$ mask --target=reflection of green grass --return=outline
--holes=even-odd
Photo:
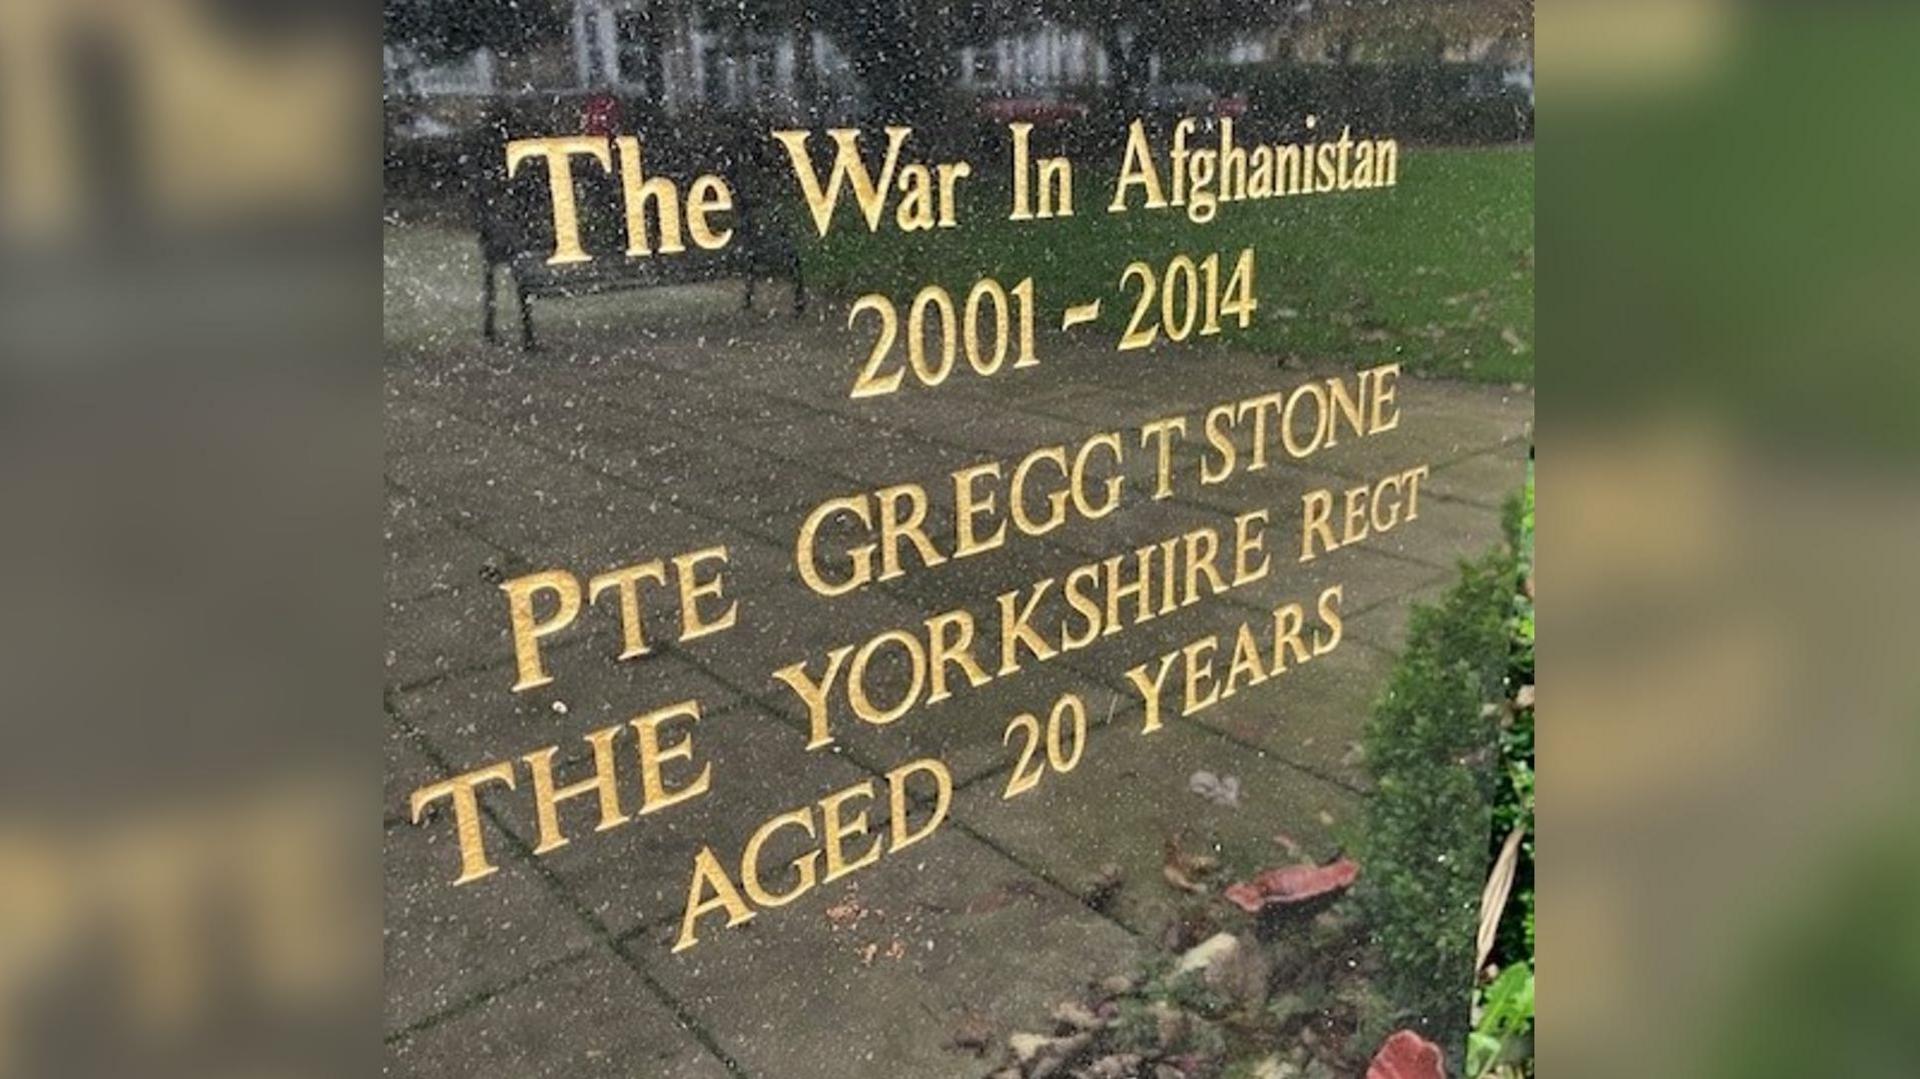
[[[1158,267],[1176,253],[1233,255],[1249,244],[1257,251],[1259,309],[1247,330],[1230,329],[1212,341],[1311,358],[1375,361],[1389,355],[1431,373],[1500,381],[1533,380],[1533,156],[1530,149],[1413,151],[1404,157],[1397,189],[1228,204],[1210,224],[1194,225],[1177,209],[1106,214],[1111,182],[1083,167],[1076,173],[1075,218],[1021,223],[1005,221],[1005,191],[984,178],[973,183],[957,229],[903,237],[890,227],[870,235],[845,208],[831,235],[808,252],[809,275],[819,287],[842,295],[881,290],[904,301],[919,286],[937,282],[960,293],[982,274],[1009,285],[1030,274],[1037,281],[1041,329],[1058,328],[1058,311],[1067,304],[1103,298],[1102,326],[1116,334],[1124,327],[1137,284],[1119,290],[1121,269],[1136,258]]]

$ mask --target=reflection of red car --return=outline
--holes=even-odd
[[[983,117],[1002,123],[1025,122],[1041,125],[1062,123],[1085,117],[1089,111],[1086,105],[1077,102],[1042,98],[994,98],[980,102],[980,112]]]
[[[580,128],[583,134],[602,136],[612,136],[621,132],[621,109],[619,100],[608,94],[598,93],[589,96],[582,102],[580,112]]]

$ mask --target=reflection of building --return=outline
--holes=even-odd
[[[509,77],[505,64],[484,48],[457,61],[422,66],[405,46],[388,45],[383,52],[387,91],[433,97],[594,90],[653,95],[671,112],[697,105],[730,107],[752,102],[796,102],[809,80],[822,100],[853,100],[859,92],[848,57],[824,32],[767,32],[714,26],[698,5],[668,5],[655,0],[577,0],[572,4],[565,40],[535,68],[559,77]],[[1029,31],[956,47],[951,54],[957,87],[977,93],[1011,94],[1108,84],[1111,77],[1110,59],[1097,36],[1086,30],[1045,23]],[[1273,54],[1260,35],[1250,34],[1232,50],[1234,62],[1255,62]],[[1158,55],[1147,66],[1150,84],[1162,80]]]
[[[808,96],[823,107],[856,103],[860,92],[847,53],[827,34],[789,24],[757,27],[715,18],[699,4],[649,0],[571,0],[565,37],[527,60],[498,60],[485,48],[455,62],[423,67],[404,46],[388,45],[384,53],[388,92],[444,97],[602,90],[652,98],[671,113],[698,107],[792,107]],[[1079,27],[1044,21],[1025,31],[954,45],[949,52],[956,88],[976,94],[1030,96],[1111,84],[1116,63],[1098,34]],[[1290,61],[1312,65],[1335,63],[1341,51],[1327,29],[1291,23],[1285,26],[1251,27],[1223,37],[1205,50],[1209,62],[1236,66]],[[1531,48],[1507,36],[1482,36],[1446,47],[1442,60],[1504,68],[1507,84],[1532,89]],[[1166,71],[1159,53],[1150,51],[1141,70],[1149,87],[1180,79]],[[1351,59],[1372,60],[1364,48]]]
[[[653,94],[669,112],[693,105],[739,106],[752,102],[797,102],[799,87],[809,80],[827,97],[852,94],[853,78],[847,58],[824,33],[774,33],[712,26],[697,5],[663,5],[643,0],[577,0],[573,7],[568,37],[576,88]]]
[[[389,44],[383,47],[383,68],[385,84],[389,91],[427,96],[473,96],[493,94],[497,88],[495,56],[490,49],[481,48],[458,60],[435,65],[422,65],[413,50],[405,46]]]
[[[1003,36],[984,46],[965,45],[956,52],[960,86],[973,90],[1008,93],[1089,84],[1104,84],[1110,77],[1108,57],[1095,36],[1085,31],[1047,25],[1026,33]]]
[[[675,19],[652,15],[650,0],[580,0],[574,5],[569,37],[579,87],[645,92],[656,55],[663,77],[655,82],[664,106],[673,111],[694,103],[734,106],[750,100],[797,101],[806,71],[825,97],[850,98],[857,92],[850,62],[829,36],[819,32],[723,32],[709,25],[696,5],[681,10]],[[1108,58],[1093,33],[1056,25],[1043,25],[1029,32],[1003,36],[987,44],[968,44],[952,52],[958,85],[968,90],[1001,93],[1103,83],[1108,79]]]

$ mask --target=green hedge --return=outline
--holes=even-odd
[[[1404,650],[1366,728],[1363,746],[1375,786],[1366,803],[1358,845],[1363,872],[1360,894],[1382,966],[1381,986],[1393,1012],[1384,1021],[1420,1029],[1441,1045],[1460,1046],[1466,1039],[1479,902],[1487,869],[1491,813],[1501,777],[1494,765],[1498,739],[1497,704],[1505,698],[1509,623],[1516,583],[1516,559],[1504,549],[1462,567],[1459,580],[1437,607],[1415,607]]]

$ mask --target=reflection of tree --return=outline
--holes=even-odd
[[[1484,38],[1518,40],[1530,37],[1533,23],[1533,0],[1406,0],[1388,5],[1372,0],[1317,0],[1313,19],[1333,46],[1334,60],[1345,65],[1361,60],[1438,60],[1446,48]]]
[[[879,119],[911,118],[953,83],[952,57],[955,46],[981,43],[1043,23],[1085,29],[1096,35],[1108,57],[1111,77],[1122,101],[1134,101],[1148,84],[1152,55],[1169,59],[1195,56],[1225,33],[1274,18],[1292,9],[1266,0],[1194,0],[1173,6],[1134,0],[972,0],[963,3],[884,0],[872,4],[828,3],[789,0],[769,6],[780,8],[816,6],[818,23],[846,53]]]
[[[760,0],[754,3],[709,3],[709,26],[742,51],[749,35],[767,39],[781,39],[787,42],[793,53],[793,92],[806,120],[810,123],[819,106],[820,79],[813,47],[813,35],[821,26],[823,10],[846,6],[836,0]]]
[[[644,102],[661,102],[666,94],[666,79],[663,60],[670,32],[677,20],[684,18],[684,5],[670,0],[648,0],[645,4],[635,6],[623,12],[620,35],[623,40],[637,40],[641,46],[640,56],[631,58],[622,55],[621,62],[622,75],[639,85]]]
[[[962,45],[979,45],[1047,23],[1062,26],[1085,26],[1084,12],[1101,7],[1098,2],[1078,6],[1069,0],[933,0],[880,0],[874,3],[847,3],[840,0],[786,0],[775,7],[805,6],[813,9],[814,23],[844,51],[867,95],[875,120],[911,119],[922,114],[953,85],[955,52]],[[1136,8],[1158,19],[1158,7],[1137,3],[1111,5]],[[1143,86],[1147,51],[1140,50],[1141,82]]]
[[[1134,107],[1150,82],[1151,58],[1157,53],[1166,62],[1196,59],[1223,34],[1272,21],[1287,9],[1263,0],[1200,0],[1178,5],[1146,3],[1135,0],[1052,0],[1044,5],[1050,15],[1067,24],[1083,26],[1096,33],[1106,54],[1117,106]]]
[[[383,42],[403,48],[408,65],[400,74],[401,92],[408,96],[415,94],[416,67],[462,58],[484,47],[499,56],[519,56],[560,37],[566,22],[550,0],[383,0]]]
[[[910,120],[921,114],[950,81],[949,54],[953,29],[964,24],[965,12],[947,3],[917,3],[912,0],[880,0],[859,4],[832,2],[820,5],[819,16],[823,27],[847,54],[856,77],[866,92],[876,120]]]

